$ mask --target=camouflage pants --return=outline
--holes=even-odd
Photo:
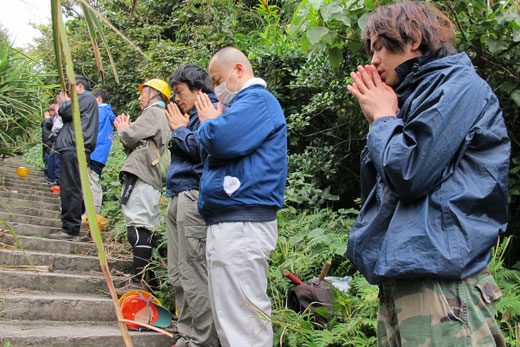
[[[462,281],[434,279],[430,278],[411,280],[388,280],[381,285],[377,332],[378,332],[378,346],[437,346],[441,347],[454,346],[506,346],[505,341],[495,320],[493,302],[503,295],[502,294],[488,268]]]

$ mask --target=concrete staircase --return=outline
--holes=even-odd
[[[107,347],[124,346],[111,299],[105,294],[108,290],[96,256],[97,250],[93,242],[86,241],[65,241],[48,239],[49,234],[61,230],[59,195],[53,195],[48,185],[43,184],[43,171],[32,167],[28,177],[18,177],[15,169],[20,166],[28,167],[18,158],[10,158],[0,163],[0,217],[12,227],[34,265],[51,269],[52,271],[13,270],[12,266],[29,265],[28,261],[20,250],[0,247],[0,347],[10,342],[13,347],[30,346],[77,347],[84,346]],[[130,331],[134,346],[153,347],[170,347],[174,342],[166,336],[153,332],[140,332]],[[128,273],[131,269],[131,260],[109,258],[109,268]],[[12,240],[8,228],[0,221],[0,242],[7,243]],[[113,276],[117,288],[125,283],[126,277]],[[82,235],[86,235],[86,231],[82,230]]]

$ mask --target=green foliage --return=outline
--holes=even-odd
[[[315,187],[312,183],[307,182],[308,177],[309,178],[313,176],[299,172],[293,172],[288,175],[287,181],[287,187],[285,191],[285,198],[292,212],[296,212],[296,208],[291,205],[295,205],[299,207],[305,206],[307,207],[316,206],[321,206],[328,200],[337,200],[339,197],[330,193],[330,188],[328,187],[323,190]]]
[[[42,169],[44,169],[44,164],[42,158],[43,147],[40,143],[42,129],[39,127],[34,129],[34,136],[33,141],[24,143],[23,148],[24,148],[23,153],[23,157],[25,162],[32,166]]]
[[[295,33],[300,35],[302,48],[312,54],[316,52],[324,51],[328,57],[330,65],[333,69],[338,69],[342,64],[345,59],[345,54],[360,54],[362,47],[360,40],[360,33],[362,28],[366,25],[368,18],[368,14],[375,9],[376,1],[370,0],[337,0],[333,1],[315,0],[302,0],[295,12],[291,23],[290,32]],[[392,1],[377,1],[380,6]]]
[[[21,145],[34,137],[32,129],[41,120],[41,116],[46,105],[44,105],[44,101],[48,99],[46,87],[40,80],[41,76],[35,69],[35,63],[22,52],[12,47],[6,36],[0,39],[0,144],[0,157],[14,154],[19,151]]]
[[[328,325],[328,329],[322,330],[317,329],[310,321],[310,311],[299,314],[285,308],[274,310],[272,320],[275,337],[274,341],[281,341],[282,345],[291,347],[304,346],[320,347],[324,346],[339,347],[376,346],[377,309],[378,303],[378,287],[370,284],[357,272],[353,279],[349,282],[351,286],[347,294],[332,288],[333,298],[332,313],[334,317]]]
[[[316,209],[298,212],[293,208],[286,208],[280,211],[278,219],[279,229],[279,237],[277,246],[270,259],[268,294],[272,301],[273,311],[272,321],[275,334],[275,341],[281,341],[283,346],[370,346],[375,345],[377,305],[377,287],[367,283],[363,276],[356,272],[345,257],[348,235],[357,214],[357,210],[346,210]],[[324,264],[328,259],[333,263],[328,275],[342,277],[348,274],[355,277],[350,283],[349,296],[334,289],[333,294],[334,302],[332,312],[335,317],[329,325],[329,330],[319,330],[310,322],[310,311],[299,314],[286,308],[286,297],[291,286],[289,282],[282,274],[283,270],[287,269],[304,281],[309,280],[319,275]]]
[[[283,270],[287,269],[303,280],[307,280],[319,275],[323,266],[327,260],[333,261],[329,274],[344,277],[348,271],[353,272],[345,256],[348,236],[348,232],[354,223],[355,210],[344,210],[334,211],[330,209],[317,209],[310,211],[299,212],[292,208],[287,208],[280,211],[278,219],[279,228],[278,232],[279,236],[276,250],[271,256],[270,262],[269,277],[270,286],[269,295],[273,302],[273,307],[278,309],[283,308],[289,284],[282,274]]]
[[[520,325],[520,271],[504,267],[504,257],[507,249],[511,242],[511,236],[503,239],[493,250],[493,258],[488,266],[504,296],[495,303],[495,310],[500,322],[501,328],[508,342],[512,344],[519,341],[518,331],[516,330]]]

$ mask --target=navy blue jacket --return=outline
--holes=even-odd
[[[197,131],[200,125],[200,123],[196,109],[194,108],[190,112],[188,125],[176,128],[172,133],[172,137],[170,141],[171,163],[167,173],[166,182],[166,193],[167,197],[171,198],[184,191],[191,190],[199,190],[200,177],[203,171],[203,165],[200,154],[201,150]],[[214,94],[207,94],[211,100],[215,105],[218,101]]]
[[[199,127],[199,136],[200,142],[206,152],[204,171],[201,179],[198,203],[199,211],[209,225],[221,222],[264,222],[276,219],[276,211],[284,205],[284,191],[287,173],[287,142],[286,121],[280,105],[274,96],[261,85],[255,84],[240,91],[231,102],[226,112],[214,119],[207,120]]]
[[[349,238],[347,255],[371,283],[376,284],[389,278],[404,279],[427,277],[459,280],[475,274],[486,267],[491,257],[491,249],[495,244],[500,233],[505,231],[507,223],[508,176],[510,144],[498,100],[487,83],[477,75],[468,56],[463,53],[434,60],[423,57],[406,62],[395,68],[403,82],[395,89],[399,99],[399,110],[397,116],[384,117],[374,121],[361,157],[362,196],[365,201]]]

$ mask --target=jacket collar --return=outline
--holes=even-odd
[[[395,68],[395,70],[399,77],[400,81],[404,81],[409,74],[413,72],[417,72],[419,69],[419,67],[431,61],[435,60],[434,56],[428,55],[416,57],[406,61]]]
[[[469,67],[473,68],[471,61],[466,53],[458,53],[460,54],[451,55],[439,58],[429,55],[414,58],[407,61],[396,67],[395,70],[399,76],[401,82],[394,89],[398,97],[400,107],[404,102],[416,88],[417,84],[424,80],[427,75],[438,70],[444,70],[449,71],[453,69],[465,68]]]
[[[154,107],[159,107],[166,108],[166,106],[164,102],[162,101],[158,101],[146,107],[143,111],[149,108]]]
[[[256,89],[264,89],[266,88],[266,84],[256,83],[253,84],[245,88],[243,87],[238,93],[232,100],[229,104],[228,107],[228,108],[232,106],[232,104],[238,100],[247,90]]]

